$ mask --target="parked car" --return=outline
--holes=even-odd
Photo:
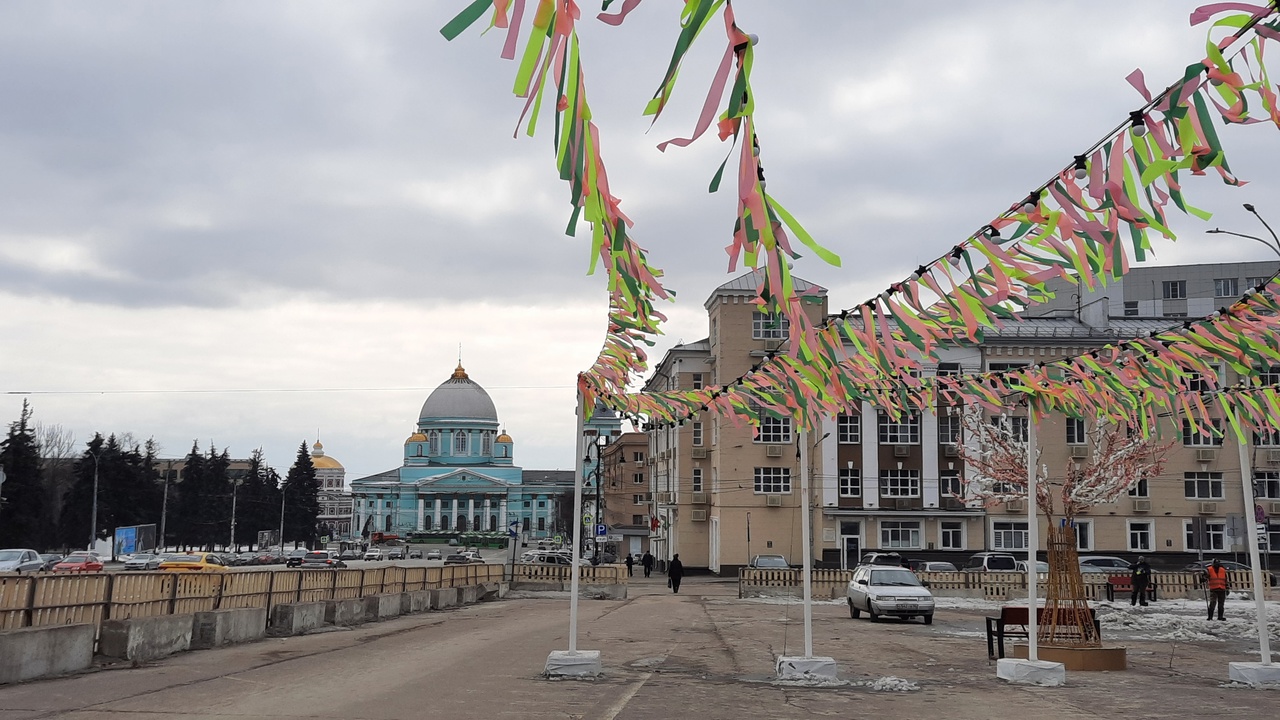
[[[895,552],[871,552],[864,554],[859,564],[906,567],[900,554]]]
[[[161,563],[159,569],[163,571],[186,572],[227,572],[226,562],[218,555],[213,553],[196,552],[183,554],[173,555]]]
[[[1119,557],[1113,556],[1079,556],[1080,569],[1084,573],[1106,573],[1111,574],[1126,573],[1130,571],[1131,563]]]
[[[1230,571],[1249,571],[1250,567],[1245,564],[1233,561],[1225,560],[1219,560],[1220,565]],[[1202,561],[1196,561],[1191,563],[1184,567],[1184,571],[1190,572],[1203,573],[1205,567],[1212,564],[1212,560],[1206,560]]]
[[[861,565],[854,569],[847,587],[847,601],[852,618],[859,618],[862,611],[868,612],[870,620],[876,622],[882,615],[902,618],[921,617],[926,625],[933,623],[934,601],[929,590],[923,585],[914,572],[907,568],[873,565]]]
[[[341,551],[338,558],[343,561],[360,559],[359,553],[354,549],[348,548],[348,549]]]
[[[401,547],[394,547],[387,550],[386,559],[391,560],[405,560],[405,549]]]
[[[408,559],[423,559],[423,551],[419,548],[415,548],[408,551]]]
[[[768,555],[756,555],[750,560],[749,567],[760,569],[788,569],[791,567],[783,555],[770,554]]]
[[[161,556],[147,553],[140,553],[132,556],[129,560],[124,563],[123,569],[127,571],[137,571],[158,570],[162,560]]]
[[[957,568],[953,563],[944,561],[922,561],[917,565],[919,566],[913,569],[917,572],[956,572]]]
[[[53,571],[57,573],[68,573],[101,572],[104,568],[104,564],[100,557],[94,553],[83,551],[72,553],[54,566]]]
[[[425,559],[432,560],[438,560],[442,559],[442,552],[438,549],[433,549],[426,552]]]
[[[335,569],[347,567],[345,562],[338,558],[336,553],[328,551],[314,551],[306,554],[303,559],[301,566],[302,569]]]
[[[250,564],[255,565],[268,565],[283,563],[283,557],[275,551],[271,550],[259,550],[255,558]]]
[[[45,554],[41,554],[40,557],[44,564],[41,568],[42,571],[52,571],[53,567],[65,557],[63,555],[56,553],[47,553]]]
[[[972,556],[962,569],[966,572],[1004,571],[1009,572],[1016,571],[1016,558],[1011,554],[1004,552],[983,551]]]
[[[286,553],[285,560],[286,567],[297,567],[301,565],[303,559],[308,552],[306,549],[296,548]]]
[[[467,564],[472,562],[471,556],[464,553],[453,553],[444,558],[444,565],[457,564]]]
[[[36,551],[29,549],[5,549],[0,551],[0,572],[14,572],[18,573],[29,572],[37,572],[43,569],[45,562]]]
[[[382,551],[379,549],[374,548],[366,551],[363,557],[364,561],[378,561],[384,559]]]
[[[1037,560],[1035,573],[1045,573],[1049,572],[1049,566],[1047,562]],[[1027,562],[1024,560],[1018,560],[1016,563],[1016,570],[1023,573],[1027,572]]]

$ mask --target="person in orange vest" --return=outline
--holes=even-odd
[[[1208,608],[1208,620],[1213,620],[1214,608],[1216,604],[1218,620],[1224,621],[1224,606],[1228,588],[1227,579],[1227,569],[1221,566],[1219,559],[1215,558],[1209,566],[1204,569],[1210,596]]]

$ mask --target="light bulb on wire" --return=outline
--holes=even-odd
[[[1131,123],[1131,130],[1134,136],[1141,137],[1147,133],[1147,129],[1142,111],[1133,111],[1130,113]]]
[[[1082,155],[1077,155],[1074,159],[1074,177],[1079,180],[1085,179],[1088,175],[1086,156]]]

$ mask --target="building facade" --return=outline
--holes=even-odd
[[[893,418],[867,403],[834,417],[822,418],[820,427],[802,438],[789,417],[764,417],[759,427],[705,412],[674,428],[648,431],[647,468],[657,526],[649,542],[660,559],[679,553],[684,564],[730,575],[757,553],[781,554],[797,565],[807,541],[817,562],[829,567],[852,567],[865,550],[891,550],[920,559],[962,561],[978,550],[1026,550],[1028,527],[1022,503],[986,507],[967,496],[968,482],[957,445],[964,443],[958,407]],[[1170,420],[1160,430],[1160,437],[1171,443],[1161,475],[1141,481],[1120,501],[1093,508],[1076,521],[1081,553],[1145,554],[1161,567],[1178,566],[1203,554],[1244,554],[1246,522],[1266,522],[1272,554],[1280,548],[1280,431],[1254,436],[1241,453],[1231,436],[1209,438]],[[1118,302],[1098,293],[1073,296],[1069,285],[1059,295],[1059,306],[1037,307],[1040,316],[987,333],[981,345],[945,347],[921,369],[924,375],[1003,370],[1030,363],[1060,359],[1169,327],[1172,318],[1235,301],[1216,293],[1247,288],[1275,272],[1276,262],[1144,269],[1163,278],[1126,277],[1134,288],[1169,282],[1182,305],[1144,305],[1150,298],[1130,299],[1116,284],[1104,291],[1120,296]],[[788,335],[784,320],[763,315],[753,302],[762,277],[750,272],[716,289],[707,300],[709,338],[672,348],[656,366],[644,388],[653,392],[729,382],[783,347]],[[1056,416],[1037,419],[1037,439],[1052,482],[1062,480],[1070,463],[1087,461],[1086,429],[1091,421]],[[826,290],[796,279],[797,292],[808,296],[812,322],[820,322],[828,314]],[[1255,508],[1243,508],[1242,478],[1252,478],[1258,500]],[[804,472],[810,477],[811,507],[800,506],[799,479]],[[813,530],[809,539],[801,535],[801,512],[810,512]],[[1012,410],[1014,432],[1026,430],[1025,411]],[[1162,315],[1142,317],[1129,312],[1131,301]],[[1258,373],[1280,379],[1280,368],[1258,368]],[[1230,384],[1239,378],[1224,369],[1221,380]]]
[[[312,447],[310,455],[317,479],[319,512],[318,523],[322,529],[320,534],[334,540],[350,538],[352,534],[353,500],[351,493],[345,490],[345,469],[339,461],[325,454],[323,444],[317,440]]]
[[[648,439],[643,432],[627,432],[620,435],[604,452],[602,463],[604,478],[604,521],[611,537],[617,539],[612,543],[620,557],[630,554],[639,556],[648,550],[652,516],[650,512],[653,499],[649,486],[647,459]]]

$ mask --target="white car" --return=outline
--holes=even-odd
[[[862,611],[866,611],[873,623],[883,616],[904,618],[921,617],[926,625],[933,624],[934,600],[929,590],[922,585],[916,574],[907,568],[871,565],[857,566],[847,587],[847,600],[852,618],[859,618]]]
[[[1036,560],[1036,573],[1049,573],[1049,566],[1047,562]],[[1023,560],[1019,560],[1016,564],[1016,570],[1023,573],[1027,572],[1027,561]]]
[[[426,552],[425,559],[430,560],[441,560],[443,556],[440,550],[436,549],[433,549]]]
[[[371,549],[366,551],[363,557],[364,561],[378,561],[383,559],[382,551],[378,549]]]

